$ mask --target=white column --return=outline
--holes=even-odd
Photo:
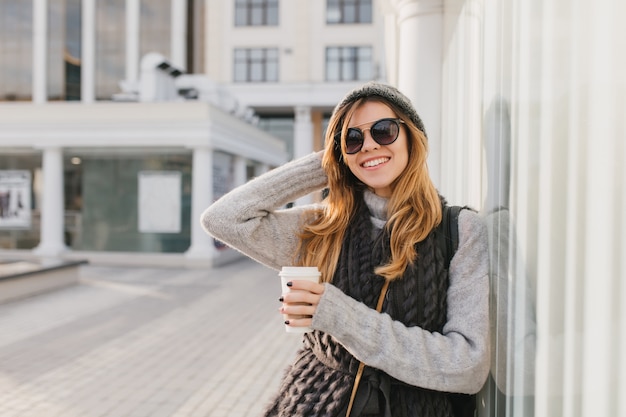
[[[187,21],[187,0],[172,0],[171,7],[171,58],[173,66],[186,71],[186,33],[187,29],[186,25]]]
[[[393,85],[398,85],[398,66],[397,66],[399,57],[398,44],[397,22],[396,11],[392,5],[391,1],[387,2],[383,0],[382,5],[384,24],[384,48],[382,60],[384,58],[384,72],[386,81]]]
[[[431,176],[436,186],[440,185],[441,133],[441,108],[443,56],[443,32],[444,0],[397,0],[395,4],[398,15],[398,88],[410,98],[423,121],[429,140],[430,153],[428,163]]]
[[[32,251],[37,255],[45,257],[53,257],[68,249],[64,243],[64,191],[63,168],[63,156],[61,148],[46,148],[43,150],[42,167],[43,174],[41,218],[40,233],[40,244]]]
[[[189,259],[211,261],[216,253],[213,238],[202,229],[200,221],[201,215],[208,206],[213,203],[213,160],[212,156],[213,150],[209,147],[197,147],[193,149],[192,172],[192,190],[191,213],[191,242],[190,247],[184,255]]]
[[[294,143],[294,159],[307,155],[313,151],[313,127],[311,115],[311,107],[307,106],[297,106],[295,109]]]
[[[441,156],[438,160],[440,164],[439,171],[438,187],[449,202],[479,207],[482,201],[482,136],[486,133],[481,122],[486,107],[490,106],[483,97],[482,82],[485,76],[482,66],[483,8],[482,0],[446,0],[444,20],[445,56],[442,70],[441,91],[441,115],[439,136],[434,138]],[[430,146],[435,145],[433,139]]]
[[[588,75],[589,93],[582,97],[587,131],[585,135],[586,185],[587,194],[584,205],[585,230],[581,237],[586,242],[584,257],[585,280],[582,313],[584,318],[582,322],[583,338],[581,350],[583,363],[581,368],[582,390],[581,415],[610,416],[619,415],[618,410],[618,388],[626,379],[616,371],[626,358],[624,350],[619,351],[619,307],[625,302],[617,296],[625,281],[626,271],[620,269],[620,262],[626,254],[625,237],[620,234],[619,226],[624,222],[624,208],[619,193],[623,188],[626,175],[621,157],[626,129],[623,95],[625,61],[622,54],[615,51],[624,51],[624,33],[619,11],[624,12],[626,8],[614,5],[612,1],[606,0],[584,5],[580,12],[587,12],[580,21],[592,31],[586,49],[580,49],[581,60],[589,66],[580,72]],[[554,12],[556,22],[557,11]]]
[[[299,106],[295,108],[294,144],[294,159],[304,156],[313,152],[313,126],[311,116],[311,108],[307,106]],[[308,195],[297,200],[297,204],[300,205],[308,204],[312,202],[312,196]]]
[[[126,0],[126,19],[125,23],[126,35],[126,72],[125,74],[127,82],[136,83],[138,79],[140,58],[139,54],[140,54],[139,40],[140,34],[140,0]]]
[[[239,156],[234,156],[233,164],[234,166],[234,187],[236,187],[244,184],[247,180],[246,158]]]
[[[95,13],[95,0],[82,0],[82,17],[81,61],[81,101],[85,103],[92,103],[95,99],[95,34],[96,30]]]
[[[47,0],[33,0],[33,52],[32,99],[34,103],[39,104],[47,101],[47,47],[46,43],[47,39],[47,25],[48,5]]]

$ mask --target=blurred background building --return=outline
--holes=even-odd
[[[337,101],[351,88],[373,78],[395,84],[411,98],[425,121],[431,148],[429,166],[435,183],[450,202],[468,204],[481,211],[489,225],[492,272],[493,368],[489,384],[480,396],[481,416],[626,416],[626,222],[622,219],[626,209],[626,78],[626,2],[619,0],[188,0],[0,0],[0,255],[4,257],[39,257],[86,258],[94,262],[208,265],[232,259],[236,255],[204,235],[198,224],[199,213],[221,194],[251,177],[291,159],[321,148],[326,121]]]

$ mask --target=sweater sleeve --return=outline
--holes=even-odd
[[[450,283],[448,291],[448,318],[442,333],[430,332],[418,327],[408,327],[384,313],[380,313],[346,295],[331,284],[327,284],[313,319],[312,327],[330,334],[352,354],[367,365],[384,371],[393,377],[411,385],[433,390],[466,393],[475,393],[481,389],[489,373],[488,252],[486,228],[480,217],[475,213],[463,209],[459,218],[459,246],[450,264]]]
[[[301,229],[303,212],[312,206],[300,206],[288,209],[283,208],[286,204],[312,192],[323,188],[327,182],[327,178],[321,166],[321,154],[313,153],[268,172],[229,192],[206,209],[201,216],[201,225],[207,233],[231,247],[269,267],[278,270],[283,266],[292,264],[298,241],[297,233]]]

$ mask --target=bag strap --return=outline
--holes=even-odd
[[[346,414],[346,417],[349,417],[351,412],[356,395],[361,378],[364,370],[365,364],[362,362],[360,362],[355,379],[348,407]],[[377,304],[376,311],[381,312],[386,293],[388,289],[390,281],[386,279],[381,291]]]
[[[442,220],[440,225],[441,233],[439,235],[439,244],[444,256],[445,268],[448,269],[452,258],[457,250],[459,241],[458,226],[458,219],[460,211],[466,207],[456,206],[444,206],[442,213]]]

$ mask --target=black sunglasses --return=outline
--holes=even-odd
[[[348,128],[345,136],[346,152],[348,154],[354,154],[359,152],[362,148],[364,141],[364,130],[370,130],[370,134],[375,141],[381,145],[390,145],[398,138],[400,127],[400,123],[404,123],[403,120],[396,118],[384,118],[373,123],[371,127],[366,129],[353,128]],[[339,145],[341,142],[341,131],[335,135],[335,140]]]

